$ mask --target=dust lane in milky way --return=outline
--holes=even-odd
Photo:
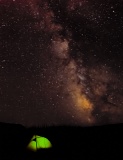
[[[0,84],[0,121],[6,122],[19,123],[27,126],[36,125],[59,125],[63,124],[76,125],[91,125],[109,123],[118,123],[123,122],[123,59],[122,55],[123,47],[122,43],[123,29],[123,0],[111,1],[106,2],[102,0],[45,0],[0,0],[0,7]]]

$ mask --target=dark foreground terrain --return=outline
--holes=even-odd
[[[6,159],[7,160],[11,159],[14,160],[54,160],[75,159],[75,160],[79,159],[84,160],[93,159],[98,160],[102,159],[105,160],[114,159],[118,160],[119,159],[123,159],[123,124],[108,125],[104,126],[86,127],[71,127],[67,126],[63,127],[64,126],[56,127],[26,128],[23,126],[14,124],[10,124],[0,123],[0,135],[1,139],[0,144],[0,160]],[[26,149],[26,147],[34,134],[35,134],[47,137],[51,142],[53,147],[50,149],[42,149],[36,152],[32,152]]]

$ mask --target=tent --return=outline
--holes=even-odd
[[[47,149],[52,147],[52,145],[50,141],[46,138],[41,136],[35,135],[31,138],[31,139],[27,147],[28,149],[35,152],[40,149]]]

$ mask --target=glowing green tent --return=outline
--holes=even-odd
[[[51,143],[47,138],[36,135],[34,135],[30,141],[27,147],[28,149],[35,152],[39,149],[47,149],[52,147],[52,144]]]

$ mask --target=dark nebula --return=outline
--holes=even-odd
[[[91,125],[115,123],[119,123],[123,122],[123,39],[123,0],[109,0],[107,1],[101,0],[21,0],[0,0],[0,121],[5,122],[19,123],[27,126],[38,125],[60,125],[64,124],[69,125]]]

